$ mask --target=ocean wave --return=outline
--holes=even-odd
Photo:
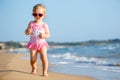
[[[11,48],[7,50],[4,51],[7,53],[24,53],[22,54],[26,53],[29,53],[29,50],[25,48],[14,48],[16,49]]]
[[[66,53],[64,54],[51,54],[50,56],[51,58],[55,58],[59,59],[57,58],[61,59],[65,59],[74,61],[78,63],[92,63],[99,64],[103,64],[108,63],[104,60],[105,59],[92,57],[80,56],[74,54]]]
[[[104,50],[112,50],[119,49],[120,48],[120,44],[108,44],[110,45],[101,46],[101,48],[99,49]]]
[[[108,59],[97,57],[81,56],[74,54],[68,53],[64,53],[66,54],[53,54],[49,55],[50,57],[56,59],[56,58],[59,59],[69,60],[75,63],[90,63],[95,65],[104,66],[120,66],[120,62],[116,62],[118,61],[114,62],[110,59]]]

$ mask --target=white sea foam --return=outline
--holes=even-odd
[[[79,66],[75,66],[75,67],[80,68],[89,68],[89,66],[83,65]]]
[[[58,62],[58,64],[68,64],[70,62]]]

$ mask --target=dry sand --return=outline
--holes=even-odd
[[[41,69],[42,71],[41,67],[41,63],[39,61],[38,64],[39,66],[38,67],[37,74],[35,75],[30,74],[31,68],[29,61],[30,60],[25,60],[22,58],[26,55],[24,54],[16,54],[6,53],[0,52],[0,80],[96,80],[90,77],[84,76],[77,76],[73,75],[63,74],[53,72],[49,72],[48,70],[49,77],[46,78],[46,77],[41,76]]]

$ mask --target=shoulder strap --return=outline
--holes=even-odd
[[[45,29],[46,22],[45,24],[44,22],[42,27]]]
[[[30,27],[33,28],[34,22],[35,21],[31,21],[30,23]]]

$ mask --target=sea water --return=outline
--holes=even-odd
[[[50,63],[54,65],[50,69],[51,71],[63,73],[69,74],[78,75],[90,76],[96,78],[98,80],[120,80],[120,44],[107,44],[103,45],[97,45],[81,46],[72,46],[60,48],[52,48],[48,50],[48,55]]]
[[[49,69],[51,71],[61,73],[77,75],[89,76],[97,79],[98,80],[120,80],[120,44],[116,43],[118,44],[112,44],[96,45],[78,46],[69,46],[65,47],[49,48],[48,51],[48,55],[49,63],[50,63],[54,66],[50,66]],[[19,53],[29,53],[29,51],[25,49],[16,49],[18,50],[14,50],[14,52]]]

